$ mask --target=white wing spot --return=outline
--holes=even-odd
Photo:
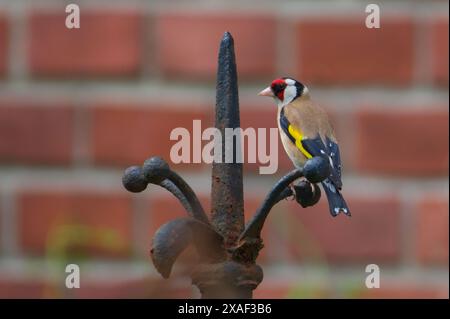
[[[334,168],[334,164],[332,158],[329,156],[328,155],[329,162],[332,168]]]

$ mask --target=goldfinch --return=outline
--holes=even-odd
[[[333,130],[327,115],[324,110],[313,102],[310,98],[309,91],[307,87],[298,81],[286,77],[273,80],[272,84],[258,94],[264,96],[273,97],[278,105],[278,114],[277,118],[280,135],[285,150],[295,167],[300,168],[304,165],[307,159],[317,156],[325,158],[330,164],[330,175],[322,183],[325,192],[328,200],[331,215],[335,217],[342,212],[347,216],[351,216],[350,211],[343,197],[340,192],[342,188],[341,173],[341,163],[339,149]]]

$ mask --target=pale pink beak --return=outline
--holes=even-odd
[[[260,96],[274,97],[274,95],[270,87],[268,87],[257,94]]]

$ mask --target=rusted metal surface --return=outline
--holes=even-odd
[[[296,201],[304,207],[311,206],[318,202],[320,195],[320,191],[318,186],[309,182],[303,181],[293,186],[294,191],[288,186],[296,180],[304,176],[303,169],[295,169],[280,179],[266,197],[262,204],[259,208],[256,213],[246,226],[244,231],[241,235],[241,240],[248,238],[260,238],[261,231],[264,225],[264,223],[273,206],[281,200],[290,196],[295,196]],[[318,179],[320,178],[315,173],[310,175]],[[315,169],[316,167],[313,162],[311,167]]]
[[[224,262],[216,264],[204,264],[197,267],[192,275],[193,284],[199,288],[203,298],[228,298],[233,299],[237,298],[242,299],[248,299],[252,298],[252,292],[259,284],[263,278],[263,272],[261,267],[255,264],[249,264],[237,262],[233,260],[228,260]]]
[[[159,273],[165,278],[169,277],[173,265],[177,258],[189,245],[193,245],[196,249],[203,262],[205,261],[221,259],[223,252],[221,248],[222,244],[222,239],[210,226],[192,218],[178,218],[167,223],[160,227],[154,236],[150,252],[154,264]]]
[[[242,164],[236,162],[236,157],[238,146],[235,138],[233,142],[233,150],[225,149],[225,129],[230,128],[234,129],[240,127],[239,107],[237,74],[234,49],[234,42],[230,33],[226,32],[221,42],[219,51],[218,64],[216,94],[215,121],[215,127],[220,130],[222,137],[222,162],[218,163],[214,162],[212,166],[211,217],[211,221],[215,228],[223,237],[225,241],[225,245],[229,247],[233,246],[243,229],[244,221],[244,210]],[[233,163],[225,163],[225,156],[226,152],[233,152]]]
[[[270,211],[276,203],[288,197],[294,196],[297,202],[303,207],[314,205],[320,199],[320,191],[316,183],[322,181],[329,169],[327,162],[320,158],[309,159],[303,169],[295,169],[280,179],[269,193],[249,223],[244,228],[244,204],[242,170],[242,164],[236,161],[237,151],[240,147],[235,139],[232,150],[225,150],[225,128],[234,129],[240,127],[237,76],[233,38],[227,31],[221,41],[217,76],[216,115],[215,124],[222,134],[222,161],[212,165],[211,220],[207,216],[195,193],[187,183],[160,157],[152,157],[145,161],[142,167],[133,166],[125,170],[122,181],[125,188],[131,192],[143,192],[151,184],[159,185],[169,191],[181,202],[189,217],[175,219],[161,226],[154,236],[151,251],[151,257],[156,268],[164,278],[168,277],[178,256],[191,244],[195,247],[199,256],[199,263],[192,271],[192,283],[198,287],[203,298],[251,298],[253,291],[263,279],[263,270],[256,262],[259,252],[263,247],[263,241],[260,235],[265,221]],[[225,153],[232,151],[234,161],[226,163]],[[307,179],[294,184],[301,176]]]

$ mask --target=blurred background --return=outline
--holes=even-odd
[[[212,126],[218,45],[224,31],[231,31],[236,41],[242,127],[276,127],[276,108],[273,101],[255,96],[276,77],[291,76],[308,85],[313,98],[327,109],[334,123],[343,158],[344,192],[354,217],[331,218],[324,199],[314,208],[303,209],[291,200],[278,204],[269,217],[263,232],[265,246],[258,261],[266,276],[255,292],[256,298],[448,298],[449,207],[448,188],[449,96],[448,1],[377,1],[381,9],[381,29],[365,28],[367,1],[198,1],[104,1],[0,0],[0,298],[90,298],[107,297],[130,298],[198,298],[198,290],[190,284],[189,271],[196,262],[195,252],[188,250],[179,260],[170,279],[162,280],[149,259],[150,240],[158,227],[171,219],[185,214],[181,206],[170,194],[152,186],[140,194],[129,194],[122,186],[121,177],[125,167],[142,164],[146,158],[157,154],[169,160],[171,129],[178,127],[192,128],[192,119],[201,119],[203,128]],[[247,220],[252,215],[274,183],[292,167],[280,145],[278,173],[271,175],[258,175],[258,164],[245,165],[245,207]],[[205,164],[172,165],[189,183],[209,209],[210,167]],[[81,6],[81,29],[65,28],[65,8],[71,2]],[[81,268],[81,289],[65,288],[65,267],[74,262]],[[381,271],[380,289],[366,289],[367,264],[378,264]]]

